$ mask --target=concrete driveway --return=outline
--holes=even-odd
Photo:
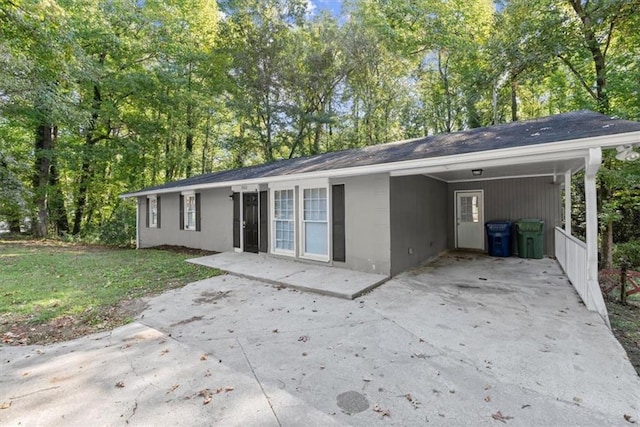
[[[452,425],[575,426],[630,425],[629,421],[640,420],[640,381],[621,348],[597,314],[587,311],[553,260],[498,259],[480,256],[449,255],[430,265],[398,277],[354,301],[284,289],[229,275],[201,281],[150,300],[148,309],[134,323],[113,331],[47,347],[0,347],[0,425],[258,425],[262,426],[333,425]]]

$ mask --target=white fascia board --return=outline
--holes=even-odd
[[[533,163],[537,161],[554,160],[566,158],[584,157],[586,151],[591,148],[636,144],[640,143],[640,131],[632,132],[532,145],[438,157],[402,161],[311,172],[212,183],[135,192],[119,196],[125,198],[143,196],[150,194],[159,194],[229,187],[246,184],[263,184],[321,178],[335,178],[382,173],[390,173],[394,176],[398,176],[399,171],[413,169],[414,171],[406,174],[418,174],[417,169],[422,168],[431,173],[439,171],[455,170],[468,167],[469,163],[477,164],[481,163],[487,167],[495,165]],[[458,164],[468,164],[463,167],[457,167]]]
[[[547,177],[552,177],[556,175],[552,173],[544,173],[542,174],[536,174],[518,175],[502,176],[496,177],[474,178],[456,180],[445,181],[443,182],[450,183],[471,182],[486,181],[500,180],[507,179],[532,178]]]

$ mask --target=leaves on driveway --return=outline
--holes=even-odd
[[[632,417],[631,415],[625,414],[623,416],[626,421],[632,424],[635,424],[636,422]]]
[[[302,335],[304,336],[300,336],[298,339],[299,342],[305,342],[309,341],[310,337],[306,335]]]
[[[501,411],[497,411],[496,413],[492,414],[492,418],[495,420],[497,420],[503,423],[506,423],[506,421],[514,418],[514,417],[502,414]]]
[[[377,413],[381,414],[384,419],[385,415],[386,417],[390,417],[391,415],[389,410],[381,408],[378,404],[375,404],[372,410]]]

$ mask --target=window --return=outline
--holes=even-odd
[[[294,200],[294,189],[273,190],[273,225],[274,229],[273,236],[273,252],[287,253],[292,254],[295,250],[295,223]]]
[[[184,230],[196,230],[196,194],[188,194],[184,196]]]
[[[149,227],[154,228],[158,227],[158,212],[157,197],[153,196],[148,198],[148,204],[149,208],[148,212],[149,216]]]
[[[179,222],[181,230],[188,230],[201,231],[201,215],[200,208],[201,204],[200,199],[200,193],[189,192],[180,193],[180,213]]]
[[[462,196],[460,202],[460,220],[463,222],[471,222],[475,223],[479,222],[479,211],[478,196]]]
[[[328,208],[327,197],[328,192],[327,188],[303,188],[303,192],[302,211],[303,255],[307,257],[328,260],[328,219],[327,212]]]

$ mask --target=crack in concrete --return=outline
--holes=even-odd
[[[252,365],[244,348],[237,338],[236,341],[241,350],[250,369],[254,377],[267,401],[276,420],[278,426],[283,427],[276,413],[272,403],[267,394],[262,384],[256,374],[253,366]]]

